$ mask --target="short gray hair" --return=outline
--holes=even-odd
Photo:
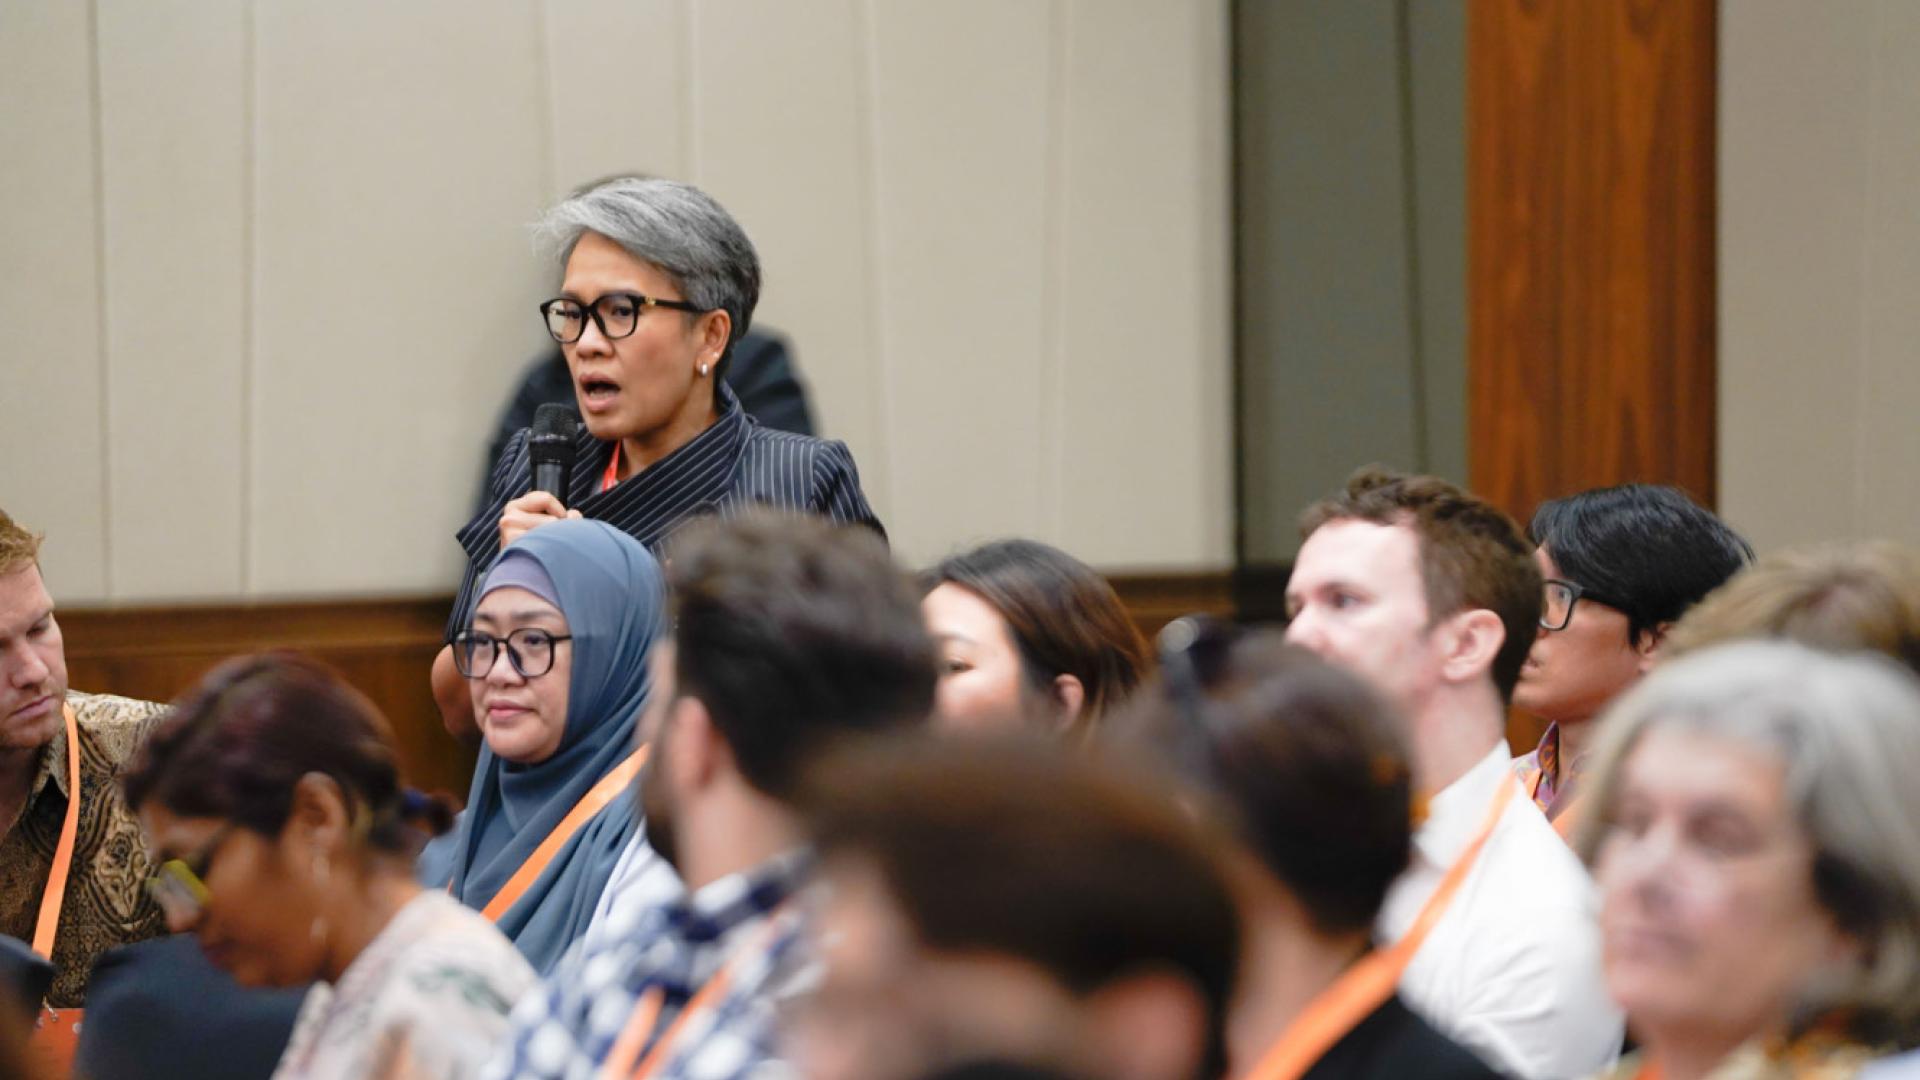
[[[1791,812],[1814,846],[1813,881],[1817,900],[1862,949],[1861,964],[1840,978],[1804,989],[1795,1019],[1798,1025],[1844,1016],[1853,1037],[1868,1043],[1895,1041],[1908,1046],[1920,1037],[1920,782],[1920,683],[1905,668],[1878,654],[1835,655],[1781,640],[1713,646],[1661,667],[1620,699],[1604,716],[1588,795],[1591,805],[1575,841],[1589,865],[1595,860],[1619,793],[1625,759],[1647,731],[1670,727],[1720,738],[1777,755],[1786,768],[1785,789]]]
[[[761,270],[756,250],[735,219],[710,196],[688,184],[656,178],[622,177],[608,180],[570,196],[546,211],[535,227],[538,236],[563,266],[584,233],[594,232],[619,244],[628,254],[665,272],[688,301],[704,310],[725,309],[732,323],[722,370],[735,345],[748,328],[761,288]]]

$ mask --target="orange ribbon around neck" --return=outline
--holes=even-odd
[[[1514,778],[1504,777],[1490,803],[1482,825],[1418,913],[1407,932],[1395,943],[1369,952],[1313,1000],[1241,1080],[1297,1080],[1348,1033],[1392,995],[1404,971],[1455,898],[1513,798],[1520,793]]]
[[[730,989],[735,969],[743,959],[766,947],[779,928],[784,905],[769,913],[764,924],[750,940],[737,949],[689,1000],[671,1025],[653,1043],[651,1050],[641,1059],[640,1052],[657,1029],[666,994],[660,985],[653,985],[642,994],[628,1023],[610,1049],[601,1071],[602,1080],[646,1080],[663,1065],[667,1053],[693,1017],[717,1005]]]
[[[608,773],[583,796],[485,906],[481,912],[484,917],[496,922],[523,896],[573,835],[633,782],[647,758],[647,746],[641,746]]]
[[[52,864],[37,919],[32,945],[34,951],[51,960],[75,848],[81,804],[80,769],[80,749],[77,720],[70,706],[63,702],[62,708],[66,738],[67,805]],[[56,1010],[43,1003],[32,1041],[40,1053],[63,1071],[70,1066],[76,1046],[83,1009],[73,1008]]]
[[[599,491],[604,492],[610,490],[620,482],[619,474],[622,455],[622,448],[620,443],[615,441],[609,462],[601,479]]]

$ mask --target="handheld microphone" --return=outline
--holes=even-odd
[[[570,408],[561,403],[540,404],[535,413],[528,445],[532,469],[532,489],[550,493],[565,506],[568,496],[574,453],[574,439],[579,423],[578,415]]]

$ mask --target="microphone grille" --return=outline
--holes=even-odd
[[[557,403],[545,403],[536,409],[532,425],[531,436],[536,439],[546,436],[560,436],[571,441],[576,434],[579,424],[578,414],[566,405]]]

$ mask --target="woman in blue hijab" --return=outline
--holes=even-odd
[[[465,809],[453,831],[430,845],[419,859],[419,879],[490,915],[543,977],[585,928],[622,852],[637,833],[632,777],[640,765],[634,734],[648,691],[648,653],[663,630],[664,585],[659,565],[640,542],[602,521],[568,520],[527,532],[502,552],[486,577],[471,625],[454,642],[455,661],[470,690],[484,742]]]

